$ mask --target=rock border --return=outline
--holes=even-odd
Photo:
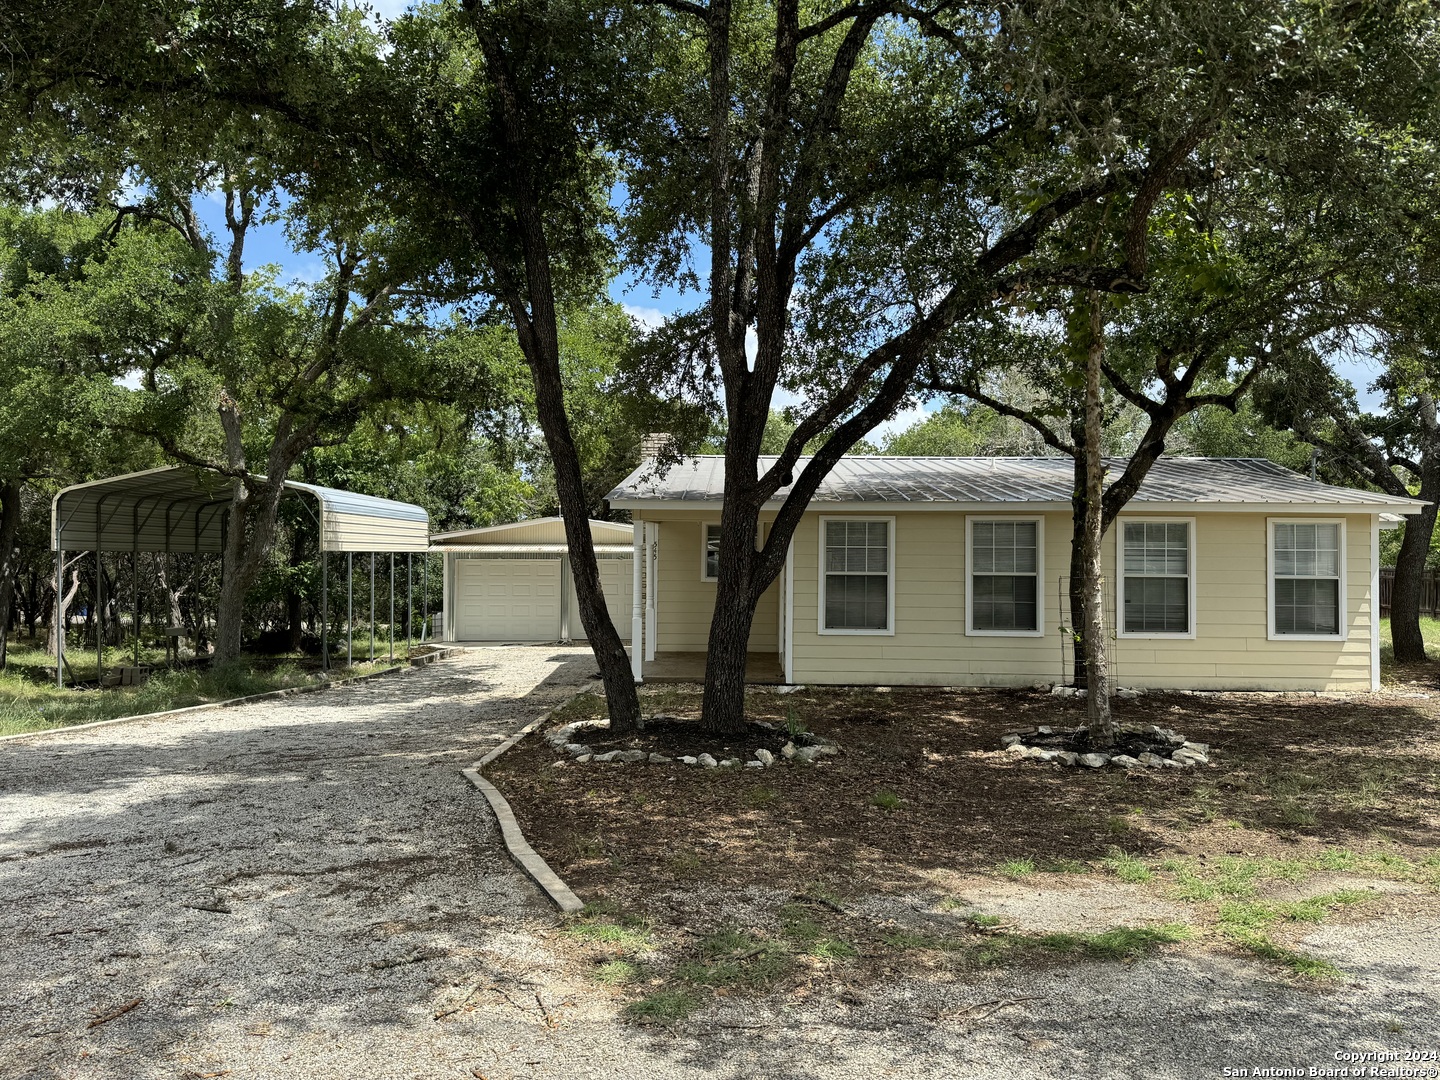
[[[548,721],[558,712],[589,691],[583,688],[541,716],[522,727],[472,765],[461,770],[462,774],[487,800],[500,828],[502,841],[512,860],[539,888],[546,897],[564,914],[574,914],[584,910],[585,904],[579,898],[527,841],[514,816],[512,809],[502,793],[481,774],[480,769],[494,761]]]
[[[335,679],[326,679],[316,684],[285,688],[216,702],[211,702],[152,713],[127,716],[0,736],[0,743],[24,739],[38,738],[140,721],[165,719],[210,710],[224,709],[288,696],[311,693],[405,673],[415,669],[398,664],[394,667],[361,675]]]
[[[1117,754],[1100,751],[1085,753],[1027,744],[1028,737],[1077,734],[1084,730],[1083,726],[1060,729],[1042,725],[1029,731],[1007,733],[1001,737],[1002,749],[999,753],[1020,760],[1034,760],[1066,766],[1085,766],[1098,769],[1110,765],[1125,769],[1148,767],[1157,769],[1172,768],[1186,769],[1210,764],[1210,748],[1208,744],[1192,742],[1173,731],[1153,725],[1133,730],[1157,738],[1171,747],[1168,757],[1151,752],[1141,753],[1138,758],[1123,753]]]
[[[589,745],[574,740],[587,731],[600,731],[608,729],[608,720],[579,720],[562,726],[546,736],[552,748],[570,754],[577,764],[677,764],[705,768],[730,768],[742,766],[753,768],[768,768],[780,761],[796,764],[812,764],[825,757],[839,756],[841,749],[833,739],[810,732],[796,732],[781,750],[779,758],[772,752],[763,748],[755,750],[753,759],[743,761],[735,757],[718,760],[708,753],[675,757],[639,750],[614,750],[596,754]],[[656,716],[651,719],[675,719],[667,716]],[[796,746],[797,738],[803,742],[803,746]]]

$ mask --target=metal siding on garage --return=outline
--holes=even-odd
[[[560,562],[559,558],[537,559],[456,559],[456,594],[455,635],[460,641],[555,641],[559,634],[560,602]]]

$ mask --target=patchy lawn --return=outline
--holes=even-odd
[[[668,765],[561,764],[543,739],[526,740],[488,770],[509,798],[529,841],[593,908],[566,931],[587,947],[599,981],[630,988],[636,1018],[668,1022],[714,993],[802,986],[822,971],[861,981],[904,965],[965,970],[1000,964],[1136,957],[1171,948],[1216,948],[1273,962],[1279,971],[1320,978],[1337,972],[1295,944],[1314,922],[1440,910],[1440,696],[1153,695],[1115,707],[1122,724],[1161,724],[1211,746],[1215,765],[1191,770],[1092,770],[1018,761],[998,752],[1000,735],[1019,728],[1079,723],[1083,705],[1033,691],[851,690],[816,688],[785,695],[758,688],[748,695],[751,719],[804,726],[839,743],[843,753],[811,765],[713,769]],[[698,687],[644,688],[646,712],[698,716]],[[602,699],[591,693],[572,702],[557,723],[602,714]],[[735,757],[752,757],[754,747],[735,744]]]
[[[1430,663],[1398,665],[1394,662],[1390,618],[1381,619],[1381,656],[1382,678],[1387,685],[1440,690],[1440,664],[1432,662],[1440,657],[1440,619],[1421,617],[1420,622],[1421,631]]]
[[[223,668],[187,666],[165,671],[163,649],[141,649],[140,660],[160,668],[143,686],[96,689],[95,650],[67,651],[67,687],[61,690],[54,685],[54,657],[26,642],[11,640],[5,669],[0,671],[0,735],[12,735],[220,701],[323,681],[318,658],[298,655],[247,657]],[[333,666],[330,678],[334,680],[393,667],[382,658],[373,663],[358,663],[352,668]],[[105,656],[106,670],[135,662],[132,648],[107,647]],[[404,649],[396,647],[396,665],[403,663]],[[76,688],[70,685],[72,677],[89,684]]]

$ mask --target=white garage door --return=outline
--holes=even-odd
[[[560,609],[560,559],[459,559],[456,563],[456,608],[455,631],[458,639],[464,641],[553,641],[559,637]]]
[[[600,573],[601,583],[610,617],[622,640],[628,642],[631,636],[633,579],[632,578],[632,559],[598,559],[597,563]],[[580,614],[578,598],[572,576],[569,583],[571,632],[573,640],[585,640],[586,633]]]

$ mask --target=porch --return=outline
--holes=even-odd
[[[701,651],[656,652],[654,659],[644,661],[643,675],[645,683],[697,683],[703,681],[706,667],[706,653]],[[759,685],[780,685],[785,683],[783,667],[779,656],[772,653],[750,652],[747,657],[746,682]]]

